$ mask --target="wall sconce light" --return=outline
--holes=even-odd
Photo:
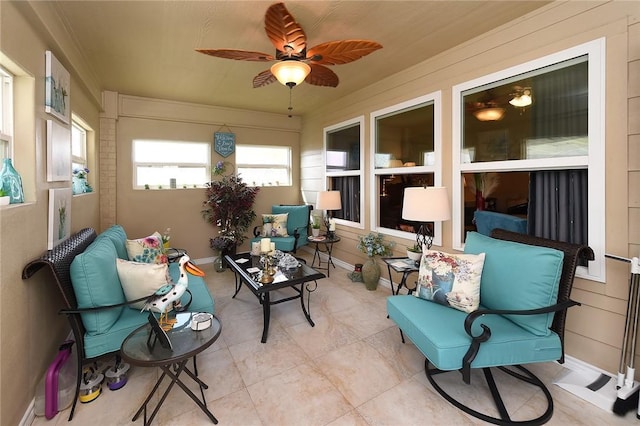
[[[531,88],[520,88],[516,87],[516,93],[512,95],[514,96],[509,102],[512,106],[520,108],[524,108],[532,104],[532,93]]]

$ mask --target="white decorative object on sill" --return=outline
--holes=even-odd
[[[10,201],[10,196],[1,196],[0,199],[0,206],[9,205]]]

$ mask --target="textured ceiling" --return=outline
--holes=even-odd
[[[264,13],[272,2],[256,1],[57,1],[53,5],[102,89],[116,91],[125,94],[286,114],[289,101],[289,89],[277,83],[256,89],[252,87],[253,76],[270,67],[271,63],[237,61],[211,57],[195,52],[195,48],[228,48],[275,53],[264,31]],[[304,83],[293,89],[293,113],[299,115],[376,82],[547,4],[542,1],[291,1],[284,4],[304,30],[310,47],[323,42],[346,39],[370,39],[382,44],[383,48],[353,63],[331,67],[341,80],[337,88],[311,86]]]

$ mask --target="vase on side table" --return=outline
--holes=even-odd
[[[216,255],[213,262],[215,272],[224,272],[225,268],[225,266],[223,260],[223,256],[222,252],[218,251],[214,254]]]
[[[367,290],[373,291],[377,289],[378,283],[381,275],[380,266],[375,261],[375,257],[369,257],[367,261],[362,265],[362,279],[366,286]]]

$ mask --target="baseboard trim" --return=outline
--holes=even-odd
[[[28,426],[32,425],[35,419],[35,396],[31,401],[28,407],[19,424],[19,426]]]

